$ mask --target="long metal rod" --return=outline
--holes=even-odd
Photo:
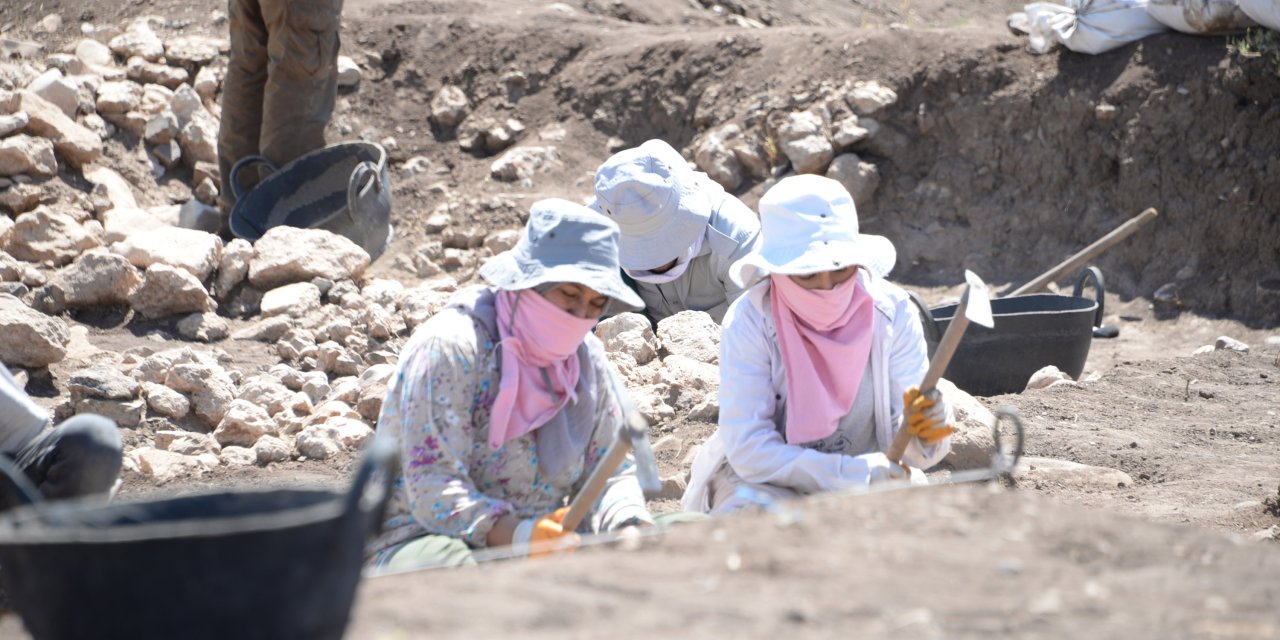
[[[630,527],[623,530],[582,535],[579,548],[595,547],[616,543],[624,539],[644,540],[659,537],[666,533],[665,528],[653,527],[636,528]],[[907,490],[914,487],[906,479],[880,482],[863,488],[823,492],[820,496],[846,497]],[[982,482],[997,478],[1000,474],[991,467],[954,472],[928,486]],[[497,561],[525,559],[526,554],[509,546],[472,550],[472,559],[479,564]],[[376,568],[365,571],[364,577],[373,578],[447,568],[451,566],[438,563],[424,563],[420,565],[393,569],[385,568]],[[793,520],[803,513],[803,506],[791,507],[783,502],[760,505],[767,511],[785,520]]]

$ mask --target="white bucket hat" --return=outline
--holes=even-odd
[[[630,270],[646,270],[661,266],[681,256],[706,230],[713,208],[713,204],[698,175],[675,149],[663,141],[654,138],[635,148],[618,152],[600,166],[595,175],[596,208],[616,222],[622,231],[619,252],[621,267]]]
[[[523,290],[547,283],[566,282],[587,286],[612,300],[605,311],[606,315],[620,311],[619,304],[636,311],[645,307],[642,299],[623,282],[618,262],[618,245],[619,231],[617,225],[602,215],[582,205],[560,199],[544,199],[532,203],[529,219],[519,240],[513,248],[490,259],[480,268],[480,275],[491,284],[503,290]]]
[[[885,277],[896,263],[896,251],[891,241],[883,236],[860,234],[855,204],[847,189],[837,181],[817,175],[798,175],[782,179],[759,200],[762,242],[758,250],[742,258],[731,266],[729,274],[734,283],[745,288],[768,274],[801,275],[839,269],[852,265],[862,266],[878,277]]]

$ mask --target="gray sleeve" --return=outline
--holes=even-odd
[[[733,244],[733,250],[717,254],[716,273],[725,288],[726,298],[725,308],[735,300],[745,289],[734,284],[729,276],[729,269],[736,261],[757,250],[761,240],[760,225],[753,211],[734,196],[727,196],[717,214],[714,226],[715,230],[728,238]],[[725,309],[720,309],[722,317]]]
[[[49,414],[30,399],[7,368],[0,364],[0,452],[15,453],[37,436],[49,420]]]

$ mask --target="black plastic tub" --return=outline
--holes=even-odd
[[[1103,316],[1105,292],[1100,272],[1092,266],[1081,273],[1072,296],[1049,294],[1030,294],[990,300],[995,327],[991,329],[970,323],[943,377],[972,395],[987,396],[1024,391],[1030,376],[1045,366],[1053,365],[1076,380],[1082,374],[1092,341],[1094,327],[1100,325]],[[926,311],[932,316],[932,328],[928,318],[923,319],[931,355],[939,337],[947,330],[958,305],[948,305]],[[1088,279],[1094,279],[1097,299],[1080,297],[1082,288]]]
[[[376,259],[390,242],[392,233],[390,222],[391,198],[387,154],[381,146],[370,142],[341,142],[310,152],[277,169],[264,157],[252,156],[239,160],[231,170],[230,182],[237,198],[230,215],[229,225],[232,233],[254,243],[272,227],[283,225],[295,227],[324,229],[349,238]],[[242,190],[240,171],[263,164],[271,173],[247,193]]]
[[[378,529],[394,472],[395,450],[380,443],[366,453],[348,494],[319,490],[269,490],[208,493],[134,503],[36,502],[0,516],[0,576],[12,606],[35,639],[110,638],[309,638],[342,638],[360,577],[365,540]]]

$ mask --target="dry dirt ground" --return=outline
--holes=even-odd
[[[587,197],[594,167],[613,149],[658,136],[686,148],[710,127],[731,121],[764,132],[770,113],[813,107],[827,88],[852,80],[878,80],[895,88],[901,98],[882,118],[889,135],[859,154],[878,166],[882,183],[873,202],[860,209],[864,230],[890,236],[900,251],[894,278],[936,304],[955,296],[962,267],[983,273],[998,291],[1025,281],[1150,205],[1161,218],[1096,261],[1108,278],[1108,321],[1121,329],[1118,339],[1093,341],[1084,385],[982,399],[988,406],[1015,404],[1027,421],[1027,453],[1123,470],[1133,484],[1102,486],[1027,473],[1008,488],[957,486],[812,501],[785,513],[749,515],[677,530],[635,552],[588,549],[564,561],[495,564],[477,571],[420,573],[367,580],[354,612],[353,637],[623,636],[909,635],[915,637],[1280,637],[1280,547],[1248,536],[1280,523],[1280,345],[1265,342],[1280,332],[1280,76],[1264,62],[1231,56],[1226,39],[1162,34],[1102,56],[1032,54],[1003,24],[1014,0],[738,0],[713,9],[696,0],[527,2],[399,0],[346,0],[343,51],[368,56],[364,82],[341,97],[332,138],[395,139],[394,164],[425,156],[427,172],[395,176],[397,244],[372,267],[373,274],[416,282],[409,258],[431,235],[422,221],[442,206],[460,223],[492,229],[518,226],[529,202],[543,196]],[[466,88],[477,116],[517,117],[527,125],[526,141],[558,146],[559,161],[524,183],[502,184],[487,177],[492,159],[462,152],[450,132],[432,128],[426,104],[444,83]],[[31,39],[35,22],[52,12],[67,20],[50,48],[79,36],[79,20],[122,26],[137,15],[163,15],[173,31],[226,34],[210,17],[223,3],[10,0],[0,7],[0,29]],[[63,394],[61,379],[96,348],[114,351],[176,338],[168,326],[101,314],[72,318],[83,330],[82,350],[35,383],[50,404]],[[127,476],[125,494],[148,495],[244,483],[343,482],[351,462],[346,459],[235,470],[155,488],[141,476]],[[157,185],[129,148],[116,142],[107,152],[137,182],[141,204],[161,204],[184,187],[180,175]],[[714,425],[679,418],[655,428],[654,437],[674,435],[681,451],[663,455],[665,475]],[[273,362],[267,346],[221,342],[245,371]],[[1252,345],[1251,353],[1190,354],[1224,333]],[[745,183],[739,194],[753,205],[766,184]],[[527,79],[518,93],[501,80],[512,71]],[[0,621],[0,636],[21,633],[13,616]]]

